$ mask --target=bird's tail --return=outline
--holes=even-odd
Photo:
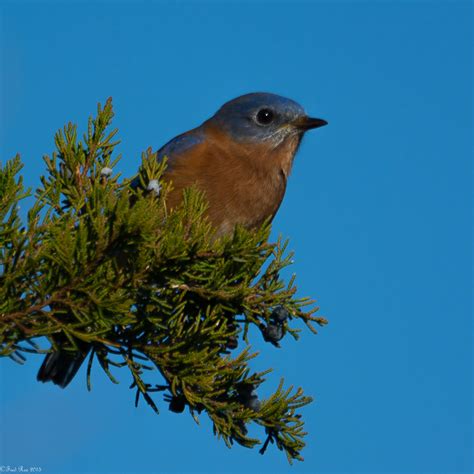
[[[65,388],[72,380],[82,364],[87,354],[79,351],[74,352],[60,351],[48,353],[41,366],[37,375],[37,380],[43,382],[51,381],[62,388]]]

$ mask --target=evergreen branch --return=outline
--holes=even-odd
[[[261,442],[248,436],[247,424],[254,423],[263,427],[267,435],[261,453],[273,442],[290,460],[300,459],[304,443],[303,423],[297,410],[311,401],[301,390],[283,389],[283,381],[268,400],[260,401],[256,392],[268,372],[250,373],[250,364],[257,354],[249,352],[248,329],[253,325],[261,331],[263,340],[279,348],[286,333],[298,338],[299,330],[292,324],[299,319],[314,333],[313,323],[324,326],[326,319],[314,315],[318,309],[312,300],[296,297],[295,276],[286,285],[280,276],[281,271],[292,263],[292,254],[285,252],[289,241],[268,242],[270,228],[267,224],[255,232],[237,227],[233,235],[217,238],[205,216],[206,204],[204,196],[195,189],[184,191],[182,206],[170,212],[165,205],[169,184],[160,181],[167,164],[149,149],[144,152],[138,174],[134,179],[121,182],[113,170],[119,159],[114,156],[116,130],[107,132],[114,114],[110,98],[102,108],[99,104],[96,118],[90,118],[82,141],[78,141],[77,127],[69,123],[55,135],[56,153],[44,157],[46,171],[24,225],[19,217],[18,204],[28,193],[18,175],[22,167],[19,155],[0,168],[0,354],[23,364],[23,353],[45,353],[32,339],[46,335],[54,351],[87,356],[86,383],[90,391],[94,359],[113,383],[118,383],[112,371],[125,368],[131,375],[136,405],[141,397],[158,414],[158,407],[153,395],[161,391],[170,410],[179,413],[187,409],[197,422],[203,410],[211,418],[215,434],[229,447],[235,442],[250,449]],[[247,343],[236,357],[231,354],[243,342]]]

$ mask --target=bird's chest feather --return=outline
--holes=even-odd
[[[208,213],[210,220],[218,229],[220,233],[230,233],[237,223],[252,228],[260,226],[267,219],[272,219],[281,204],[285,191],[287,177],[290,171],[293,157],[298,144],[284,144],[276,149],[270,149],[267,144],[247,146],[232,143],[222,146],[213,146],[212,142],[198,146],[184,158],[176,161],[168,173],[168,178],[173,181],[174,190],[170,196],[171,205],[177,204],[181,197],[183,189],[194,184],[204,191],[209,204]]]

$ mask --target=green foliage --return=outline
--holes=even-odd
[[[290,313],[283,330],[297,339],[299,331],[292,327],[293,320],[301,320],[314,332],[313,322],[322,325],[327,321],[314,315],[313,301],[295,297],[294,277],[287,285],[279,278],[280,271],[291,263],[291,254],[285,255],[286,242],[268,243],[269,225],[253,232],[238,227],[232,236],[217,238],[205,217],[206,205],[202,195],[194,188],[185,192],[181,207],[170,212],[165,205],[169,183],[160,182],[160,193],[145,190],[151,180],[160,180],[166,165],[149,149],[143,154],[138,179],[142,186],[130,186],[131,180],[120,181],[111,171],[120,157],[112,158],[116,130],[106,133],[114,113],[110,98],[102,109],[99,104],[96,119],[90,119],[82,141],[78,141],[76,125],[69,124],[55,135],[56,152],[44,158],[47,170],[24,225],[18,216],[18,202],[28,194],[17,176],[22,166],[19,155],[0,168],[0,354],[22,361],[22,352],[43,352],[32,339],[46,335],[54,348],[69,351],[90,349],[87,367],[87,384],[91,387],[91,367],[96,360],[114,383],[111,367],[126,367],[132,376],[137,404],[141,397],[157,412],[155,392],[163,392],[176,412],[186,407],[197,422],[200,412],[206,412],[213,422],[214,432],[230,446],[234,442],[251,448],[261,441],[247,437],[247,424],[253,422],[264,427],[267,437],[261,453],[271,441],[287,455],[288,460],[301,459],[300,451],[304,447],[302,422],[296,410],[312,401],[300,390],[283,390],[283,381],[275,393],[255,410],[246,406],[240,394],[242,387],[258,388],[267,372],[250,373],[249,363],[257,354],[249,352],[248,330],[251,325],[261,328],[269,324],[274,307],[281,306]],[[243,339],[247,344],[238,356],[232,357],[229,340]]]

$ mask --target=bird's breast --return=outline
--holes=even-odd
[[[230,233],[238,223],[252,229],[258,227],[267,219],[272,219],[278,210],[285,192],[286,180],[292,160],[287,156],[289,151],[282,148],[278,150],[271,150],[264,144],[240,145],[221,137],[217,144],[212,140],[207,140],[180,156],[170,158],[171,165],[164,177],[172,181],[174,187],[168,197],[168,203],[171,208],[178,205],[182,198],[182,193],[185,188],[195,185],[204,192],[209,204],[207,215],[220,234]],[[283,162],[287,164],[283,170]]]

